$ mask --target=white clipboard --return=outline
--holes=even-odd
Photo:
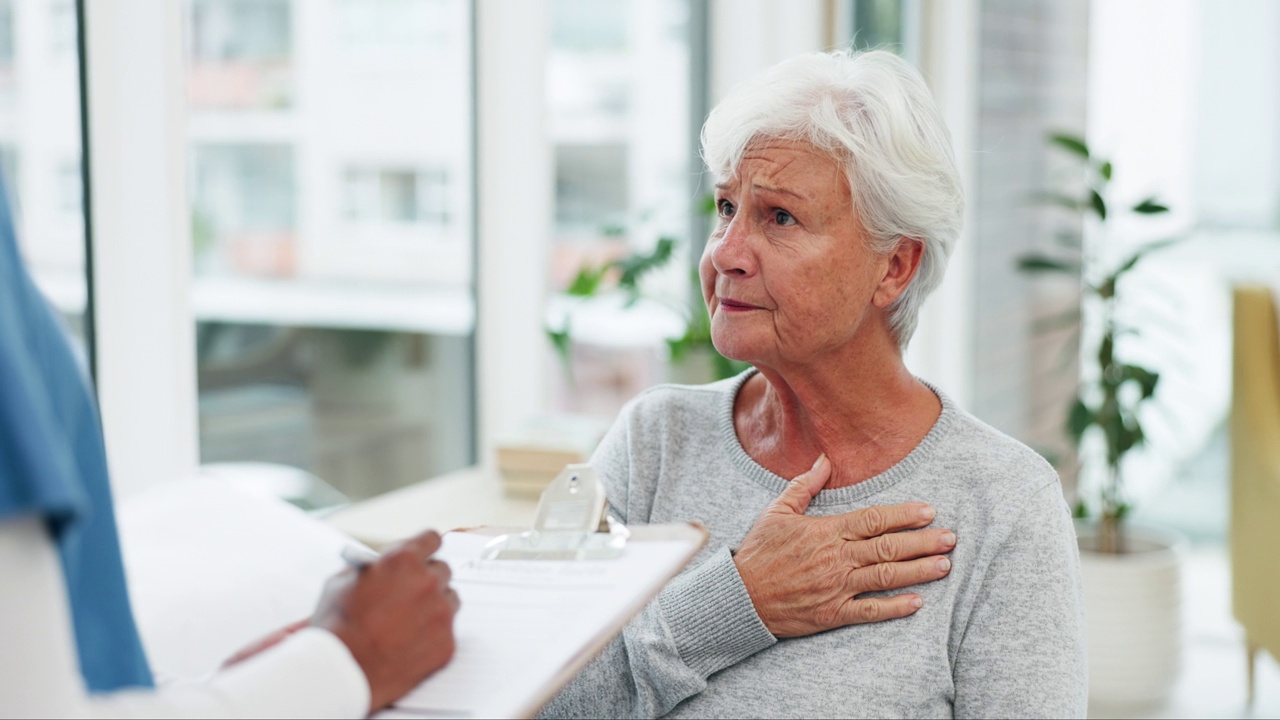
[[[532,717],[623,629],[697,553],[707,540],[707,530],[698,523],[625,527],[603,515],[607,505],[588,465],[570,465],[543,495],[534,529],[485,528],[448,532],[437,557],[449,563],[462,606],[455,620],[457,651],[449,664],[395,704],[383,717]],[[577,514],[554,503],[587,499]]]

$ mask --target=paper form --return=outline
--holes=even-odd
[[[560,688],[552,685],[565,668],[588,651],[595,652],[650,600],[696,549],[694,542],[678,540],[630,542],[619,559],[580,561],[514,560],[480,560],[481,550],[493,537],[470,533],[448,533],[437,556],[452,566],[452,583],[462,602],[455,620],[456,652],[450,664],[400,700],[389,715],[472,717],[511,717],[531,715]]]

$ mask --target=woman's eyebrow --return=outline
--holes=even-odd
[[[752,184],[753,189],[774,193],[788,195],[803,201],[810,201],[809,197],[796,191],[781,187],[775,186],[765,183],[756,182]]]
[[[809,197],[805,195],[789,189],[772,185],[767,183],[755,182],[751,184],[752,190],[788,195],[803,201],[810,201]],[[721,190],[727,190],[736,183],[720,182],[715,184],[715,188]]]

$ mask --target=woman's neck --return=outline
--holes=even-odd
[[[915,378],[895,354],[890,362],[826,362],[782,369],[759,367],[759,373],[744,384],[735,403],[734,419],[736,432],[745,449],[758,463],[788,480],[809,469],[818,455],[824,452],[833,463],[833,475],[826,488],[844,487],[871,478],[892,467],[914,449],[934,425],[942,409],[939,398]]]

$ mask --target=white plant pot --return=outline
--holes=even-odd
[[[1108,708],[1136,708],[1161,705],[1167,701],[1180,673],[1182,656],[1181,619],[1181,576],[1187,541],[1171,532],[1125,526],[1127,553],[1113,554],[1096,552],[1096,528],[1079,523],[1077,533],[1080,549],[1086,619],[1090,706]]]

